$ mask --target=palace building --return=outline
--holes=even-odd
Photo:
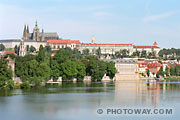
[[[140,51],[138,52],[146,51],[148,53],[153,52],[157,55],[160,50],[160,49],[157,44],[157,42],[153,42],[155,43],[151,46],[136,46],[132,44],[104,44],[106,43],[101,44],[95,43],[95,40],[93,35],[91,42],[92,43],[82,43],[80,49],[81,53],[84,49],[89,49],[89,53],[94,54],[96,54],[96,52],[99,48],[101,50],[101,54],[115,54],[115,53],[120,51],[124,49],[126,49],[129,53],[129,55],[132,55],[133,52]]]

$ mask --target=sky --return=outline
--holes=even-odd
[[[28,24],[31,33],[34,27],[36,19],[37,20],[39,29],[44,29],[44,32],[57,32],[61,38],[66,39],[79,40],[84,43],[91,43],[91,37],[95,35],[95,43],[131,43],[135,45],[152,45],[155,40],[161,48],[180,48],[180,0],[0,0],[0,39],[9,39],[14,38],[18,39],[22,37],[24,24]]]

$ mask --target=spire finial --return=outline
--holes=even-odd
[[[93,34],[91,44],[94,44],[95,40],[95,38]]]
[[[26,35],[26,29],[27,31],[26,27],[26,23],[24,26],[23,37],[27,36]]]
[[[35,26],[37,27],[38,26],[37,23],[37,18],[36,21]]]
[[[29,35],[29,26],[27,24],[27,32]]]

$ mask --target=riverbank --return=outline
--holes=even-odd
[[[163,78],[166,80],[180,80],[180,76],[170,76],[168,77]]]

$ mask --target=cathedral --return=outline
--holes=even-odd
[[[29,26],[27,25],[24,26],[24,30],[22,39],[25,41],[32,40],[38,42],[42,42],[52,39],[59,39],[59,37],[57,33],[55,32],[49,32],[45,33],[43,29],[42,30],[40,33],[40,28],[39,30],[37,22],[36,20],[35,26],[33,30],[33,33],[30,33],[29,30]]]

